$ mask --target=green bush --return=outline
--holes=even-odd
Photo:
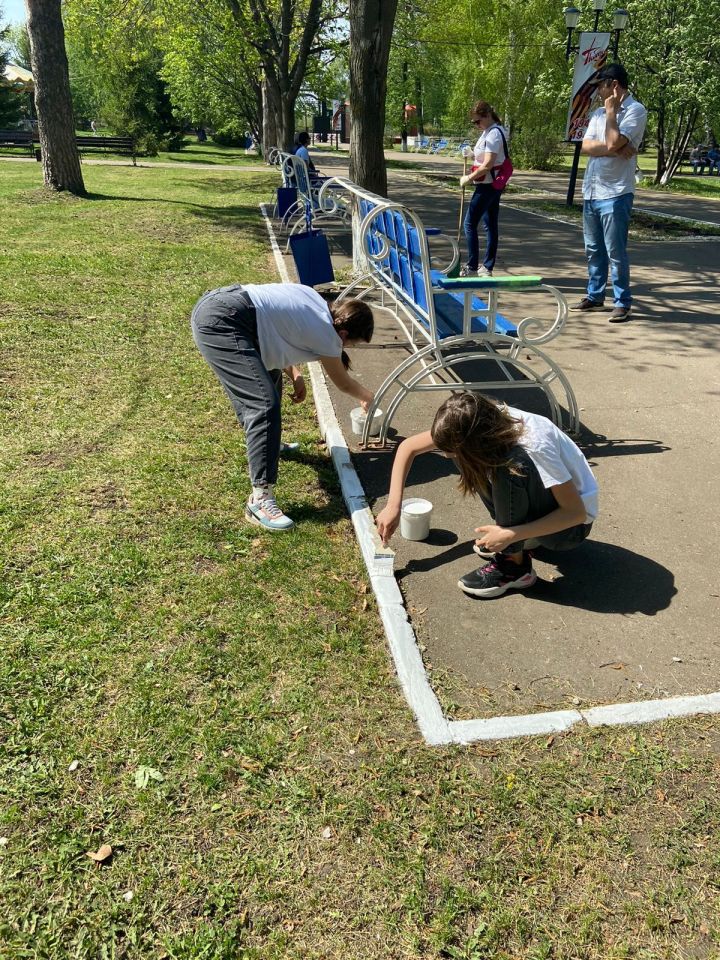
[[[237,121],[233,121],[220,128],[212,134],[212,138],[215,143],[222,146],[235,147],[243,147],[247,148],[249,146],[248,139],[245,132],[245,128]]]
[[[514,166],[538,170],[550,170],[563,157],[563,145],[558,139],[556,132],[549,126],[525,124],[515,129],[509,149]]]

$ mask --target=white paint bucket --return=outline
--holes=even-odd
[[[413,498],[402,501],[400,524],[400,531],[403,538],[413,541],[422,541],[428,537],[430,530],[430,523],[433,506],[430,501],[420,498]]]
[[[352,430],[355,435],[362,436],[365,425],[366,419],[366,414],[362,407],[357,407],[351,410],[351,416]],[[375,436],[379,435],[381,429],[382,421],[384,415],[382,410],[378,408],[374,412],[369,432],[369,436]]]

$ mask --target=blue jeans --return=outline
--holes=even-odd
[[[602,200],[585,200],[583,207],[583,226],[585,249],[588,262],[588,274],[587,297],[598,304],[604,302],[608,276],[608,266],[610,268],[615,306],[629,308],[631,304],[629,260],[627,253],[628,231],[634,196],[631,192],[614,198]]]
[[[464,229],[468,253],[467,266],[474,271],[478,268],[479,260],[479,250],[478,227],[481,221],[487,236],[487,244],[483,264],[490,272],[494,268],[497,252],[499,233],[499,207],[501,195],[501,191],[497,190],[490,184],[480,184],[475,189],[464,220]]]

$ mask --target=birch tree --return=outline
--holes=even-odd
[[[649,111],[649,126],[654,130],[658,153],[654,181],[664,185],[675,175],[696,130],[706,124],[712,127],[720,123],[720,51],[714,31],[709,27],[720,19],[720,0],[667,0],[659,6],[655,0],[634,0],[632,7],[633,16],[621,40],[621,58],[628,67],[633,90]]]

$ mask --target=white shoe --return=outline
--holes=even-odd
[[[294,528],[294,522],[284,514],[273,497],[268,497],[256,503],[251,496],[246,506],[245,516],[247,520],[262,527],[267,530],[274,532],[284,532]]]
[[[492,271],[488,270],[484,265],[478,266],[477,275],[480,278],[485,278],[492,277]]]

